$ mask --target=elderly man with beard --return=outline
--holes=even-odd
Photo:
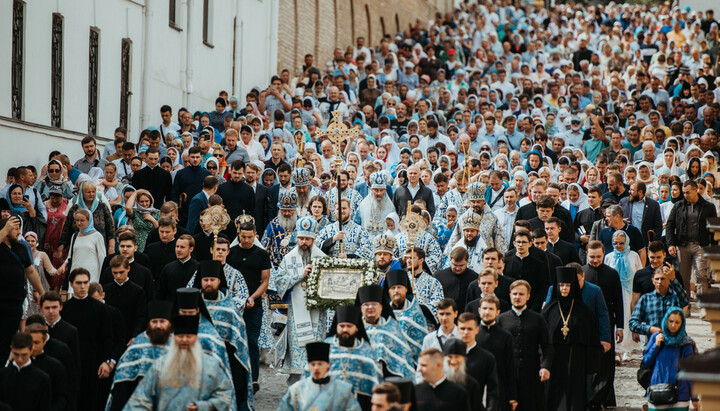
[[[352,205],[349,199],[341,198],[342,226],[342,232],[337,221],[330,224],[323,228],[319,233],[316,240],[322,251],[328,255],[335,257],[345,258],[349,257],[369,258],[371,249],[370,238],[367,232],[363,227],[352,221]]]
[[[198,339],[198,324],[199,320],[197,316],[180,316],[175,319],[173,340],[166,354],[154,362],[126,405],[125,410],[150,410],[154,409],[167,410],[199,410],[214,409],[219,411],[232,409],[234,405],[232,384],[226,373],[216,372],[222,366],[219,360],[211,355],[204,353]]]
[[[441,351],[435,348],[431,348],[424,351],[420,354],[419,365],[423,380],[424,381],[416,386],[417,409],[420,411],[425,411],[445,409],[455,411],[470,410],[470,400],[467,390],[460,385],[448,379],[444,372],[444,359]]]
[[[148,303],[148,316],[149,320],[145,331],[135,337],[118,362],[115,371],[113,383],[106,407],[107,411],[117,411],[122,410],[135,389],[155,361],[166,354],[170,337],[173,331],[171,322],[173,307],[171,302],[160,300]]]
[[[386,190],[388,181],[385,173],[381,172],[371,174],[368,182],[372,192],[372,196],[367,196],[359,203],[354,219],[355,223],[361,225],[368,233],[372,239],[388,230],[384,219],[395,210],[394,206]],[[343,198],[345,198],[345,192],[343,192]]]
[[[389,271],[402,269],[401,263],[395,258],[396,246],[395,238],[389,233],[384,233],[375,237],[373,243],[374,256],[380,278],[378,282],[379,286],[383,286],[385,280],[385,276]]]
[[[270,352],[270,362],[276,366],[282,365],[283,372],[290,374],[288,381],[289,385],[298,380],[306,363],[306,354],[305,347],[308,343],[324,339],[327,321],[327,312],[323,310],[308,310],[305,298],[305,280],[312,270],[311,259],[326,256],[314,243],[318,230],[318,223],[311,217],[303,217],[297,221],[296,233],[298,245],[283,257],[279,267],[270,283],[270,289],[274,290],[280,298],[288,300],[287,324],[278,338]]]
[[[393,312],[401,327],[402,333],[411,349],[412,355],[412,362],[416,364],[418,355],[421,350],[423,337],[429,333],[427,322],[422,308],[413,294],[409,278],[407,272],[400,270],[393,270],[388,273],[383,287],[390,299]]]
[[[298,195],[293,189],[280,192],[278,204],[280,211],[279,215],[272,219],[266,228],[262,241],[263,248],[269,253],[273,268],[277,269],[280,264],[282,259],[294,246],[294,242],[292,234],[297,222],[297,213]]]
[[[297,196],[297,213],[299,217],[308,216],[310,215],[309,206],[309,199],[317,195],[322,195],[318,190],[310,185],[311,173],[309,169],[305,168],[296,168],[292,173],[292,177],[291,177]]]
[[[237,403],[238,410],[253,410],[252,377],[247,338],[246,327],[240,311],[231,295],[229,294],[222,262],[221,261],[202,261],[196,277],[202,288],[202,297],[213,321],[213,325],[224,342],[228,354]]]
[[[350,178],[349,173],[345,170],[340,170],[339,186],[341,194],[340,198],[349,200],[353,210],[357,210],[363,199],[362,195],[348,185]],[[338,216],[337,212],[338,210],[338,188],[336,187],[329,190],[327,194],[328,206],[330,213],[329,217],[331,221],[336,221]],[[385,221],[383,217],[383,221],[379,221],[382,223]],[[384,190],[385,185],[381,186]],[[372,175],[370,181],[372,184]]]
[[[360,305],[364,325],[374,352],[385,377],[393,375],[412,379],[413,371],[413,366],[409,361],[411,353],[408,343],[402,335],[402,331],[383,293],[382,287],[378,285],[370,285],[359,288],[355,305]]]
[[[479,237],[479,231],[482,220],[482,216],[473,212],[468,211],[463,214],[460,220],[462,227],[462,239],[456,242],[448,256],[444,265],[448,267],[452,265],[449,257],[455,249],[462,248],[466,250],[468,255],[467,262],[467,266],[471,269],[477,271],[481,270],[482,266],[482,253],[487,247],[483,239]]]
[[[463,215],[459,217],[459,221],[464,221],[465,214],[470,213],[474,213],[480,216],[480,220],[478,224],[478,243],[481,239],[486,247],[503,247],[506,243],[504,230],[499,226],[497,218],[487,204],[485,196],[486,188],[482,183],[477,182],[471,184],[468,188],[467,198],[471,206]],[[445,249],[445,255],[449,254],[461,237],[461,233],[464,226],[463,224],[457,224],[449,241]],[[501,253],[507,250],[500,249]]]
[[[278,407],[279,411],[329,410],[361,411],[360,406],[353,394],[353,387],[348,383],[333,377],[329,372],[331,364],[330,359],[330,344],[323,342],[315,342],[307,345],[308,366],[310,378],[306,378],[292,385],[283,397]]]
[[[443,372],[448,380],[461,386],[467,391],[471,407],[470,409],[475,410],[484,411],[485,408],[482,402],[483,393],[476,379],[467,374],[466,363],[466,358],[467,346],[463,341],[457,338],[451,338],[443,345],[442,350],[444,357]]]
[[[331,363],[328,375],[349,383],[353,386],[353,391],[363,407],[369,406],[373,387],[382,381],[383,376],[381,367],[365,330],[360,307],[341,305],[336,308],[335,315],[326,340],[330,345],[330,353]]]

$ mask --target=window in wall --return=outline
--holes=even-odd
[[[213,41],[212,37],[213,27],[213,0],[203,0],[203,43],[209,47],[213,47]]]
[[[91,135],[97,135],[98,102],[98,85],[99,63],[99,36],[100,32],[97,27],[91,27],[89,34],[89,52],[88,75],[88,133]]]
[[[53,13],[52,18],[51,41],[51,126],[58,127],[62,127],[62,106],[63,60],[63,16],[58,13]]]
[[[169,25],[172,27],[176,27],[177,7],[176,8],[177,5],[176,0],[168,0],[169,4]]]
[[[15,0],[13,4],[12,39],[11,97],[11,104],[12,118],[18,119],[22,119],[23,99],[23,78],[24,70],[23,66],[24,60],[24,20],[25,4],[23,1]]]
[[[372,39],[372,32],[371,17],[369,7],[366,3],[365,7],[367,24],[367,44],[373,44]]]
[[[119,125],[128,129],[129,107],[129,101],[132,94],[130,90],[131,59],[132,47],[132,41],[128,38],[122,39],[121,52],[121,74],[120,97],[120,114]]]

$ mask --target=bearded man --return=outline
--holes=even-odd
[[[415,239],[414,243],[410,243],[408,236],[404,227],[400,227],[401,233],[396,236],[396,243],[397,247],[396,254],[398,258],[404,255],[407,249],[412,246],[423,249],[427,258],[426,262],[430,272],[434,272],[441,268],[441,264],[444,258],[444,256],[441,248],[435,237],[426,231],[424,231]],[[408,212],[415,212],[420,214],[422,210],[418,206],[413,205]]]
[[[311,198],[317,195],[321,195],[319,190],[310,185],[311,173],[309,169],[305,168],[296,168],[292,173],[292,182],[295,188],[295,191],[297,195],[297,215],[301,217],[310,215],[309,207],[309,202]]]
[[[341,199],[342,225],[342,231],[340,231],[338,222],[331,223],[322,229],[318,235],[316,242],[325,254],[335,257],[347,258],[349,256],[363,258],[370,258],[371,245],[370,244],[370,237],[363,227],[351,220],[352,214],[352,210],[350,200],[344,198]],[[340,242],[342,245],[342,254],[341,252]]]
[[[388,230],[385,221],[387,216],[396,211],[392,202],[386,191],[388,180],[385,173],[381,172],[377,172],[370,175],[369,182],[372,194],[371,196],[367,196],[360,202],[355,215],[354,221],[359,224],[367,231],[372,239]]]
[[[382,381],[382,371],[365,330],[360,308],[353,306],[338,306],[327,338],[325,342],[330,343],[330,357],[332,361],[328,375],[351,384],[361,406],[369,406],[373,387]]]
[[[302,217],[297,222],[297,246],[283,257],[274,277],[270,282],[270,289],[274,290],[280,298],[288,300],[287,324],[278,338],[270,352],[270,360],[276,367],[282,364],[283,371],[289,374],[288,383],[296,381],[304,369],[306,361],[306,355],[305,346],[311,342],[323,340],[325,336],[327,316],[326,310],[308,310],[305,298],[305,280],[310,273],[312,268],[311,262],[313,258],[326,256],[314,243],[318,230],[318,223],[311,217]]]
[[[122,410],[135,389],[145,376],[148,370],[156,360],[166,354],[171,336],[173,331],[171,322],[173,307],[171,302],[159,300],[148,303],[148,316],[149,320],[145,331],[135,337],[116,365],[113,383],[106,409],[110,411],[117,411]]]
[[[170,410],[203,410],[207,409],[224,410],[234,408],[233,387],[230,379],[224,372],[217,372],[223,366],[217,358],[204,352],[198,340],[198,316],[180,316],[175,319],[173,341],[165,355],[154,362],[130,399],[125,409],[130,410],[155,409]]]
[[[482,216],[473,212],[469,211],[463,214],[460,221],[462,227],[462,239],[453,245],[453,250],[457,248],[463,248],[467,250],[468,254],[468,262],[467,267],[477,272],[482,269],[482,252],[487,248],[487,244],[479,235],[480,226],[482,222]],[[444,266],[448,268],[451,264],[449,257]],[[448,256],[453,253],[451,252]]]
[[[462,223],[465,214],[471,212],[480,216],[480,221],[478,225],[478,238],[484,242],[486,247],[503,247],[506,243],[504,230],[499,226],[497,218],[487,204],[486,199],[486,187],[481,183],[477,182],[471,184],[468,188],[467,198],[471,206],[459,219]],[[461,232],[464,227],[463,224],[457,224],[450,239],[447,244],[444,254],[449,254],[452,249],[461,237]],[[504,249],[499,249],[503,254],[506,250]]]
[[[462,340],[455,338],[450,338],[444,344],[442,350],[444,357],[443,372],[448,380],[463,387],[467,391],[469,398],[472,410],[486,410],[482,402],[483,392],[476,379],[467,374],[466,363],[466,357],[467,346]]]
[[[360,306],[364,325],[377,359],[383,371],[383,376],[396,376],[408,378],[412,378],[414,371],[413,365],[409,361],[412,355],[409,345],[403,336],[400,326],[394,315],[381,286],[377,285],[368,285],[360,288],[357,294],[356,305]]]
[[[297,222],[297,212],[298,196],[295,190],[290,189],[280,193],[278,205],[280,212],[267,226],[262,241],[262,246],[269,254],[274,269],[277,269],[283,257],[291,250],[294,245],[292,234]]]
[[[389,271],[402,269],[401,263],[395,258],[396,244],[394,237],[389,233],[384,233],[375,237],[373,243],[374,256],[380,278],[378,282],[379,286],[383,286],[385,280],[385,276]]]
[[[254,409],[253,402],[252,377],[245,322],[233,298],[228,292],[223,265],[220,261],[207,260],[202,262],[198,270],[197,278],[202,290],[202,298],[209,312],[216,330],[224,342],[229,358],[233,384],[237,401],[238,410],[250,410]]]

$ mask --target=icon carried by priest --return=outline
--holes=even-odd
[[[204,352],[199,342],[198,332],[199,320],[198,316],[176,316],[173,326],[175,333],[167,353],[152,364],[145,377],[134,392],[125,409],[134,410],[153,408],[158,409],[228,409],[227,404],[235,404],[231,380],[225,373],[216,371],[223,366],[216,357]]]
[[[283,397],[278,409],[282,411],[319,410],[340,410],[359,411],[361,408],[353,393],[352,385],[330,375],[330,344],[323,342],[314,342],[306,345],[308,362],[309,378],[304,378],[291,386]]]

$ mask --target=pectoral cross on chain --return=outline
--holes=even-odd
[[[561,332],[563,333],[563,337],[566,338],[570,330],[567,324],[563,324],[563,326],[561,328]]]

